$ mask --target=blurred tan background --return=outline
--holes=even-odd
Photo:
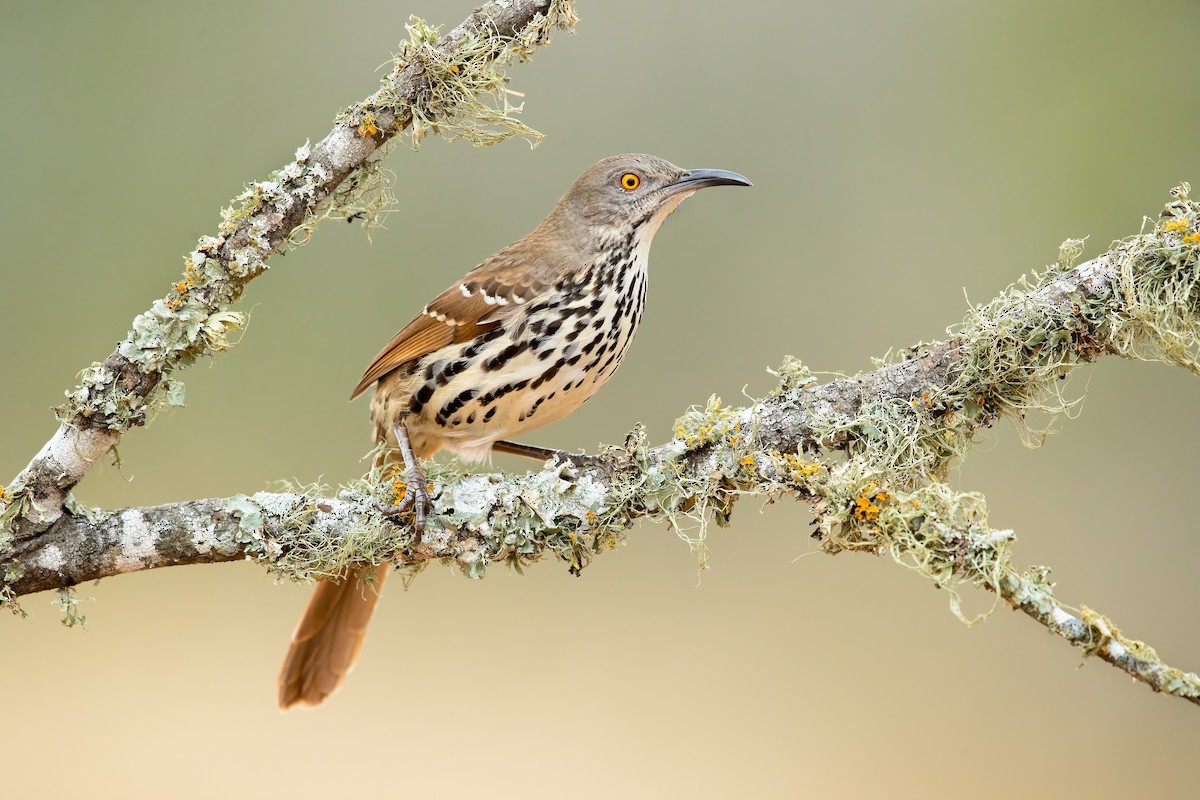
[[[946,326],[1026,271],[1052,261],[1063,238],[1088,235],[1088,258],[1157,212],[1178,180],[1200,181],[1196,147],[1199,6],[1191,2],[579,2],[581,26],[512,74],[527,98],[526,120],[549,135],[535,152],[518,141],[485,150],[437,141],[393,155],[400,207],[370,245],[359,226],[329,222],[306,248],[279,260],[247,293],[252,324],[234,352],[186,372],[188,407],[123,440],[123,472],[105,466],[80,487],[83,501],[109,508],[257,491],[279,478],[349,480],[368,446],[367,402],[344,402],[367,360],[426,300],[481,259],[533,227],[583,167],[612,152],[648,150],[687,166],[737,169],[757,186],[701,194],[658,235],[647,319],[623,370],[585,410],[530,440],[575,449],[618,440],[638,420],[661,442],[677,414],[715,392],[732,401],[772,386],[765,369],[793,353],[819,371],[857,371],[891,347],[939,337]],[[274,675],[309,589],[273,585],[262,570],[243,564],[156,571],[81,587],[88,630],[63,630],[47,595],[26,598],[30,620],[0,619],[4,794],[85,793],[93,797],[324,796],[375,790],[403,797],[951,797],[1192,795],[1200,709],[1150,692],[1007,611],[968,630],[926,581],[880,558],[814,556],[803,506],[745,501],[712,540],[712,568],[699,582],[688,549],[664,526],[645,526],[575,579],[562,564],[542,563],[522,578],[495,567],[481,583],[433,567],[406,594],[392,584],[356,672],[340,694],[320,710],[282,715],[274,708]],[[82,367],[107,355],[135,316],[174,281],[197,236],[215,231],[218,209],[246,183],[282,164],[305,138],[320,139],[337,110],[370,92],[410,13],[455,25],[474,4],[447,0],[256,3],[6,3],[0,33],[3,270],[0,329],[5,354],[0,481],[15,475],[53,430],[52,406]],[[1062,599],[1098,609],[1182,668],[1200,669],[1195,481],[1200,383],[1175,368],[1105,360],[1072,384],[1090,389],[1083,413],[1038,451],[1023,450],[1010,426],[997,427],[955,480],[988,495],[994,525],[1018,530],[1020,563],[1053,565]]]

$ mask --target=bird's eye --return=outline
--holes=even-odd
[[[618,184],[625,190],[630,191],[637,189],[641,182],[640,177],[635,173],[630,172],[622,175]]]

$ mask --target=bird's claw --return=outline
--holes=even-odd
[[[411,475],[408,487],[414,487],[415,491],[406,491],[406,501],[410,501],[414,513],[413,528],[418,539],[423,533],[431,505],[424,474],[418,473],[414,481]]]
[[[426,476],[415,454],[406,428],[402,422],[394,427],[397,444],[405,465],[406,482],[403,499],[393,507],[396,513],[402,513],[412,509],[413,513],[413,527],[417,540],[421,538],[431,506],[426,481]]]
[[[420,467],[413,467],[407,470],[403,496],[398,503],[388,505],[381,502],[376,506],[388,518],[398,517],[412,511],[413,516],[412,525],[415,533],[419,539],[424,530],[431,506],[431,502],[426,484],[426,477]]]

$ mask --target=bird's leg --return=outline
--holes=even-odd
[[[596,457],[585,454],[574,454],[561,450],[536,446],[505,440],[500,440],[493,443],[492,451],[520,456],[540,461],[557,460],[568,461],[578,467],[585,466],[599,461]]]
[[[414,453],[406,427],[401,423],[395,426],[394,430],[399,448],[405,465],[406,484],[404,498],[398,505],[383,509],[388,514],[400,514],[412,508],[414,513],[413,527],[418,537],[422,534],[430,507],[430,500],[426,485],[426,476]]]
[[[559,455],[562,451],[505,440],[493,442],[492,451],[526,457],[541,461],[546,461]]]

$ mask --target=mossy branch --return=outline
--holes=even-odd
[[[818,385],[800,362],[786,362],[773,395],[747,408],[727,408],[715,400],[679,419],[673,440],[649,450],[640,430],[598,457],[551,463],[528,475],[464,474],[434,465],[434,515],[419,542],[406,524],[381,511],[405,488],[392,474],[375,474],[335,494],[320,487],[107,512],[79,507],[69,492],[130,428],[145,424],[155,407],[182,403],[182,386],[170,376],[197,358],[222,351],[245,319],[231,307],[273,254],[305,242],[321,219],[365,211],[368,221],[383,211],[389,194],[380,167],[380,149],[408,129],[414,146],[429,131],[483,145],[511,135],[538,136],[514,118],[502,68],[544,44],[550,31],[574,23],[569,0],[496,0],[445,36],[416,19],[381,90],[340,114],[330,135],[236,198],[216,231],[186,257],[183,278],[133,322],[131,333],[106,360],[87,369],[59,412],[60,429],[15,481],[0,490],[0,603],[18,612],[17,596],[57,588],[68,621],[83,619],[69,587],[95,578],[172,565],[253,558],[286,579],[339,578],[351,564],[393,562],[410,576],[432,561],[451,562],[472,578],[499,562],[520,569],[550,555],[579,572],[599,553],[617,546],[637,519],[667,520],[704,563],[707,523],[726,524],[740,495],[798,498],[813,509],[821,550],[887,554],[944,588],[961,618],[957,589],[964,583],[984,588],[1068,641],[1159,690],[1200,704],[1200,678],[1165,665],[1151,647],[1123,636],[1108,619],[1086,608],[1073,611],[1056,600],[1047,567],[1016,569],[1012,555],[1013,532],[990,528],[982,495],[954,491],[945,481],[950,469],[971,447],[979,430],[1003,417],[1013,420],[1034,444],[1049,431],[1028,428],[1028,413],[1069,414],[1074,404],[1059,384],[1077,366],[1108,354],[1170,362],[1200,375],[1200,210],[1184,185],[1150,228],[1076,267],[1082,243],[1065,242],[1057,262],[973,311],[946,342],[916,345],[868,373]]]
[[[821,550],[887,554],[945,589],[959,617],[958,586],[982,587],[1068,641],[1159,690],[1200,704],[1200,677],[1166,665],[1149,646],[1124,636],[1108,618],[1086,608],[1072,610],[1057,600],[1045,566],[1018,570],[1012,556],[1013,531],[990,528],[983,496],[954,490],[943,480],[953,462],[967,453],[979,430],[1006,416],[1022,427],[1028,411],[1065,412],[1073,405],[1059,387],[1073,368],[1108,354],[1174,363],[1197,373],[1200,350],[1200,209],[1182,185],[1156,224],[1091,261],[1073,266],[1079,243],[1065,242],[1059,261],[971,312],[949,341],[916,346],[871,372],[818,385],[803,364],[790,359],[778,372],[780,384],[769,397],[746,408],[726,408],[717,399],[679,419],[673,440],[649,450],[641,429],[599,455],[551,463],[529,475],[465,474],[432,463],[433,515],[421,540],[383,511],[405,489],[394,473],[375,473],[330,497],[323,487],[108,512],[79,509],[63,517],[42,536],[0,553],[4,572],[0,600],[56,588],[123,572],[173,565],[252,558],[265,564],[280,578],[340,578],[350,564],[391,562],[410,576],[432,561],[450,562],[473,578],[500,562],[519,570],[550,555],[578,573],[599,553],[616,547],[637,519],[668,521],[704,562],[707,523],[726,524],[740,495],[799,498],[812,508]],[[62,604],[77,620],[78,610],[68,597]]]
[[[377,92],[339,114],[332,131],[316,145],[299,147],[292,160],[265,180],[253,183],[224,210],[216,235],[204,236],[185,258],[184,274],[134,322],[128,335],[106,359],[86,369],[57,412],[60,424],[55,434],[8,487],[9,507],[0,520],[0,547],[9,536],[24,539],[41,534],[61,518],[71,489],[115,446],[123,432],[145,424],[156,407],[182,404],[183,385],[168,376],[199,358],[228,349],[230,334],[244,325],[244,314],[231,310],[251,280],[264,272],[271,255],[306,242],[316,224],[331,216],[347,217],[363,212],[372,223],[390,196],[381,172],[381,149],[408,128],[415,144],[430,129],[484,146],[514,135],[539,136],[512,116],[520,110],[507,102],[505,66],[530,57],[555,28],[569,28],[575,21],[570,0],[502,0],[486,3],[445,36],[416,18],[408,26],[409,37]]]

